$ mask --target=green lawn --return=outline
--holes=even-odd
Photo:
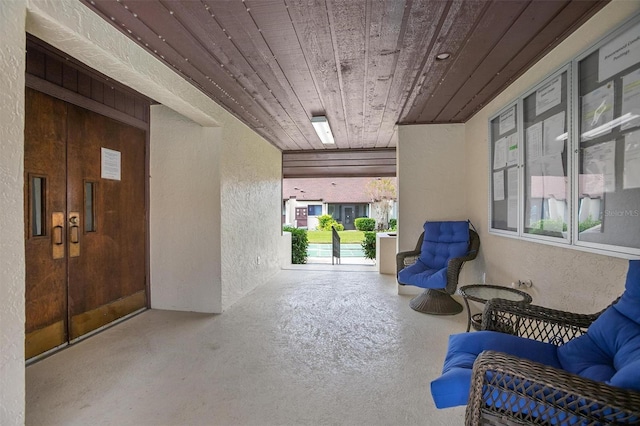
[[[309,243],[326,243],[330,244],[332,242],[331,238],[332,232],[330,231],[323,231],[309,230],[307,233]],[[341,243],[361,243],[364,239],[364,234],[362,231],[352,230],[347,231],[339,231],[338,233],[341,239]]]

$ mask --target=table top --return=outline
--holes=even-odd
[[[532,297],[527,293],[523,291],[508,287],[486,284],[473,284],[460,287],[459,290],[461,295],[467,299],[484,303],[491,299],[496,298],[504,299],[519,302],[531,303]]]

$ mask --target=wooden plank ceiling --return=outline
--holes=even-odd
[[[599,0],[450,0],[81,0],[88,6],[284,152],[395,148],[395,124],[465,122],[516,78],[608,2]],[[322,145],[309,120],[315,115],[327,115],[335,138],[335,145]],[[436,61],[436,55],[445,52],[451,55],[448,60]]]

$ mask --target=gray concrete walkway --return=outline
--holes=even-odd
[[[413,312],[408,305],[409,297],[396,295],[395,277],[361,269],[366,264],[323,269],[323,265],[301,265],[281,272],[268,283],[258,288],[220,315],[150,310],[28,367],[27,372],[27,425],[453,425],[463,425],[464,407],[437,411],[430,397],[429,384],[441,371],[449,334],[465,331],[466,316],[429,316]]]
[[[331,257],[332,253],[332,244],[327,244],[309,243],[307,253],[309,257]],[[361,244],[340,244],[340,251],[341,257],[345,258],[350,257],[359,257],[364,258],[364,251],[362,248]]]

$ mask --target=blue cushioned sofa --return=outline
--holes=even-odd
[[[498,299],[488,301],[483,315],[482,332],[451,335],[442,375],[431,383],[432,396],[437,407],[442,408],[467,404],[466,424],[569,424],[590,425],[613,424],[640,424],[640,259],[629,262],[625,291],[622,296],[601,313],[590,315],[576,314]]]

